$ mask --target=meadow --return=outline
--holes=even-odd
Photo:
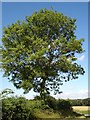
[[[83,114],[90,114],[90,106],[73,106],[73,110],[76,112]]]
[[[35,112],[36,116],[38,116],[40,118],[63,118],[58,112],[54,112],[49,110],[36,110]],[[79,118],[87,118],[83,115],[87,114],[90,114],[90,106],[73,106],[72,108],[74,109],[72,110],[78,113],[82,114],[82,116],[76,117]]]
[[[57,112],[50,110],[51,109],[45,110],[35,109],[34,113],[36,114],[34,115],[38,117],[36,118],[43,118],[41,119],[46,118],[55,118],[53,119],[58,118],[62,119],[60,118],[62,118],[63,120],[64,116],[60,115],[60,113],[56,111]],[[78,118],[76,119],[81,118],[86,118],[85,115],[86,114],[90,114],[90,106],[73,106],[72,108],[74,109],[72,110],[78,113],[83,115],[77,117],[73,116],[70,116],[70,118]],[[69,116],[68,117],[69,119]]]

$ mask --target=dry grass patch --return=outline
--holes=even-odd
[[[90,110],[90,106],[73,106],[73,109],[76,111],[86,111]]]

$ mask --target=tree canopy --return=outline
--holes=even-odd
[[[28,92],[33,88],[34,91],[40,93],[40,95],[46,94],[53,90],[55,94],[59,92],[60,85],[63,85],[63,81],[67,82],[67,81],[75,79],[77,79],[79,75],[83,75],[84,74],[84,70],[82,66],[77,63],[77,59],[76,54],[79,54],[83,52],[82,43],[85,40],[81,39],[77,40],[75,35],[76,25],[75,26],[76,19],[73,19],[55,11],[51,10],[44,9],[34,13],[30,16],[27,16],[25,21],[19,21],[19,20],[15,23],[4,28],[3,31],[2,44],[3,42],[2,51],[2,67],[6,73],[3,75],[8,76],[8,77],[11,82],[18,88],[22,88],[27,92]]]

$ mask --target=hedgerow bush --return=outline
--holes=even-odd
[[[25,120],[34,120],[36,118],[33,111],[32,110],[34,109],[30,108],[30,106],[28,104],[28,100],[24,99],[26,98],[21,97],[17,98],[13,97],[14,98],[7,98],[2,100],[2,120],[22,120],[20,119]]]
[[[55,112],[60,114],[61,117],[61,115],[65,117],[76,115],[74,116],[78,115],[77,114],[73,112],[72,106],[71,105],[69,101],[67,100],[65,100],[61,99],[57,100],[51,96],[48,96],[45,101],[36,99],[32,100],[27,100],[26,98],[22,97],[9,97],[2,99],[2,120],[35,120],[36,118],[39,119],[37,113],[36,115],[36,111],[40,111],[39,112],[44,110],[45,111]]]
[[[50,96],[48,96],[45,102],[46,106],[47,105],[54,110],[57,110],[57,101],[54,97]]]
[[[74,111],[73,113],[73,109],[72,106],[68,100],[59,99],[58,101],[57,99],[57,109],[61,115],[66,116],[64,117],[73,116],[77,115]]]

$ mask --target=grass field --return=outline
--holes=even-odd
[[[84,114],[90,114],[90,106],[73,106],[73,110],[79,113]]]
[[[38,118],[61,118],[61,115],[60,117],[59,113],[50,112],[49,110],[42,110],[44,111],[40,110],[36,110],[35,113],[35,114],[37,117]]]
[[[51,111],[50,113],[50,110],[40,110],[36,109],[34,113],[35,113],[35,115],[39,118],[64,118],[57,112],[53,112]],[[89,107],[87,106],[73,106],[73,110],[78,113],[82,114],[82,116],[76,117],[79,118],[86,118],[84,115],[84,114],[88,114],[88,111]],[[90,115],[90,111],[89,109],[89,113]]]

